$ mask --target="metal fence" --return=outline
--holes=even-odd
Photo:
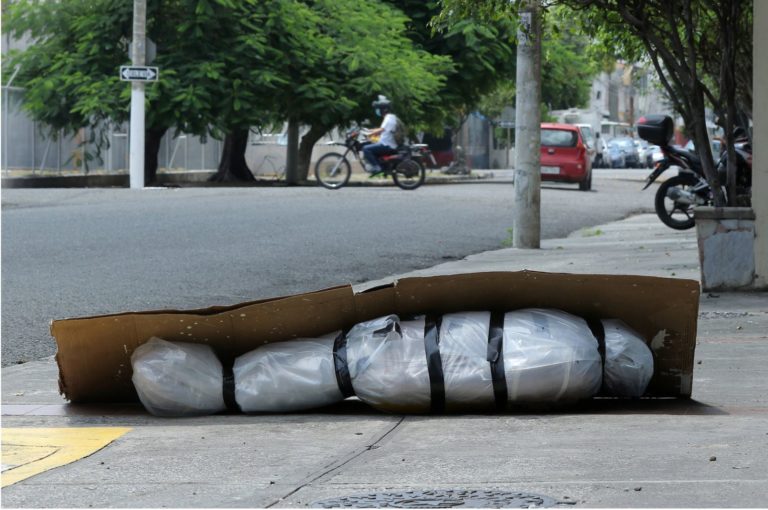
[[[96,128],[106,132],[107,143],[97,155],[97,145],[91,141],[93,132],[86,128],[79,130],[74,136],[51,132],[50,128],[32,120],[22,109],[23,90],[16,87],[2,87],[2,151],[1,163],[4,176],[13,173],[19,175],[51,174],[126,173],[129,166],[129,148],[128,125],[117,126],[107,125]],[[158,156],[160,171],[175,170],[216,170],[222,150],[222,141],[208,137],[205,141],[196,136],[169,131],[162,139]]]

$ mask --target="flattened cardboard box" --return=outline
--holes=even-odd
[[[58,347],[59,384],[61,393],[72,402],[116,402],[138,400],[131,379],[130,356],[137,347],[154,335],[167,340],[210,344],[225,362],[266,343],[319,336],[386,314],[448,313],[462,311],[507,311],[529,307],[557,308],[585,318],[620,318],[646,339],[654,354],[656,368],[646,395],[656,397],[690,397],[700,289],[698,281],[640,276],[567,274],[523,271],[519,272],[489,272],[400,279],[392,284],[355,294],[351,286],[336,287],[319,291],[228,306],[186,311],[149,311],[52,321],[51,330]]]

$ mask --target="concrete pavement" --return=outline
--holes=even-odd
[[[34,464],[34,457],[5,456],[15,450],[6,432],[39,428],[126,427],[130,430],[81,459],[2,487],[3,507],[247,507],[268,508],[320,506],[323,500],[363,495],[396,501],[393,494],[422,490],[421,501],[413,494],[401,494],[400,505],[443,507],[463,503],[459,494],[433,491],[464,490],[479,497],[473,507],[499,496],[509,506],[519,505],[508,494],[539,495],[547,505],[587,507],[766,507],[768,500],[768,296],[764,293],[726,293],[702,296],[691,400],[598,401],[576,408],[542,412],[534,409],[499,415],[401,416],[381,414],[354,400],[316,413],[250,416],[232,414],[188,419],[161,419],[150,416],[138,405],[68,406],[58,394],[56,362],[50,359],[2,369],[3,486],[20,463]],[[699,279],[695,233],[669,230],[654,215],[642,215],[576,232],[566,238],[544,241],[540,250],[505,249],[478,254],[408,275],[472,271],[529,269],[538,271],[651,275]],[[37,457],[48,457],[67,448],[52,431]],[[384,282],[360,284],[359,289]],[[363,499],[348,500],[361,507]]]

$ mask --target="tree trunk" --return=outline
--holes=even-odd
[[[309,175],[312,155],[314,146],[319,139],[329,130],[323,126],[311,126],[310,130],[302,136],[298,151],[298,173],[299,181],[306,181]]]
[[[249,130],[246,127],[241,129],[234,129],[225,136],[223,150],[219,165],[216,173],[208,179],[211,182],[248,181],[254,181],[255,178],[248,167],[245,160]]]
[[[299,135],[299,121],[293,118],[288,120],[288,126],[286,154],[286,167],[285,176],[286,184],[290,186],[299,184],[298,159]]]
[[[708,134],[706,127],[704,96],[697,82],[692,88],[690,96],[690,104],[692,112],[692,122],[693,132],[691,133],[700,158],[704,175],[711,188],[714,199],[714,205],[717,207],[722,207],[726,205],[722,186],[715,166]]]
[[[144,175],[145,185],[155,183],[157,178],[158,160],[159,149],[163,137],[169,128],[165,127],[158,127],[156,128],[150,128],[145,130],[144,163]]]

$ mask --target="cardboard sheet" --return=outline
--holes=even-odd
[[[170,341],[208,343],[226,361],[266,343],[319,336],[386,314],[410,314],[489,310],[506,311],[529,307],[557,308],[587,318],[619,318],[641,333],[653,350],[656,368],[647,395],[658,397],[690,397],[700,289],[698,281],[639,276],[566,274],[523,271],[519,272],[491,272],[401,279],[390,285],[354,294],[351,286],[336,287],[320,291],[229,306],[187,311],[168,310],[136,312],[52,321],[51,332],[57,341],[60,391],[71,402],[130,401],[138,399],[131,381],[130,356],[135,348],[154,335]]]

